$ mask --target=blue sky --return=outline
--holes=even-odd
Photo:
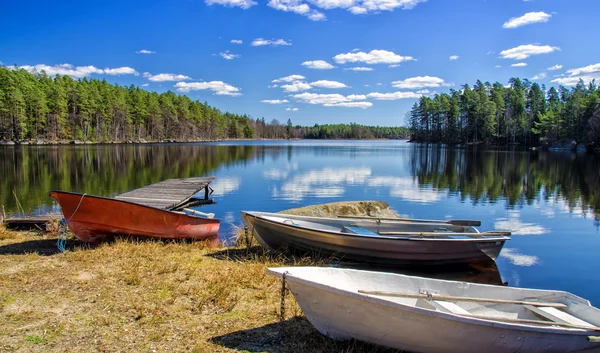
[[[305,125],[352,122],[371,125],[401,125],[408,110],[420,95],[440,93],[477,80],[506,83],[510,77],[528,78],[547,85],[573,85],[580,76],[586,80],[600,77],[600,47],[597,43],[599,0],[307,0],[181,0],[84,2],[80,1],[24,1],[4,2],[0,16],[0,61],[5,65],[18,65],[29,70],[44,69],[50,73],[67,73],[76,78],[87,76],[125,85],[135,84],[159,92],[173,90],[231,112],[248,114],[253,117]]]

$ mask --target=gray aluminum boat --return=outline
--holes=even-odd
[[[275,250],[296,249],[302,251],[334,255],[344,260],[355,260],[373,263],[392,265],[411,264],[442,264],[488,262],[497,258],[506,240],[510,240],[510,232],[489,232],[481,233],[466,221],[393,220],[350,218],[325,218],[250,211],[241,211],[243,218],[257,240],[265,248]]]

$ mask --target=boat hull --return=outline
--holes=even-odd
[[[478,324],[464,320],[450,319],[432,314],[400,309],[398,305],[389,304],[377,298],[366,298],[356,294],[349,294],[344,291],[312,284],[294,277],[292,269],[286,277],[286,282],[306,317],[319,332],[333,339],[342,340],[354,339],[415,353],[445,353],[450,352],[473,353],[533,353],[600,352],[600,343],[589,342],[587,337],[591,332],[579,331],[571,331],[531,329],[516,325],[511,326],[496,323]],[[269,271],[280,277],[282,272]]]
[[[497,258],[506,240],[493,240],[479,239],[475,241],[457,241],[436,239],[416,238],[368,237],[317,231],[274,222],[246,213],[242,213],[245,222],[252,230],[254,236],[263,247],[274,250],[297,249],[306,252],[336,256],[345,260],[353,260],[386,265],[406,265],[410,264],[427,265],[488,262]]]
[[[53,191],[48,194],[57,201],[60,205],[67,224],[72,233],[82,241],[90,243],[97,243],[117,235],[154,238],[207,240],[211,246],[220,243],[217,235],[220,225],[220,221],[216,219],[209,219],[189,216],[185,214],[150,207],[116,199],[57,191]]]

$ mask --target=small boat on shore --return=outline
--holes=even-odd
[[[69,228],[74,235],[82,241],[92,243],[97,243],[117,235],[154,238],[207,240],[211,245],[216,245],[220,242],[217,235],[220,225],[220,220],[213,218],[215,214],[208,214],[187,208],[192,206],[213,202],[208,199],[209,193],[207,188],[204,199],[198,199],[193,197],[197,192],[205,188],[215,178],[194,178],[199,180],[181,179],[171,179],[123,194],[115,198],[111,198],[61,191],[52,191],[48,194],[57,201],[61,208],[64,217]]]
[[[269,268],[270,273],[284,279],[307,318],[319,332],[329,337],[340,340],[355,339],[410,352],[431,353],[461,352],[466,353],[535,353],[600,352],[600,310],[592,306],[589,301],[568,292],[505,287],[441,280],[387,273],[335,268],[313,267],[287,267],[281,268]]]
[[[372,263],[391,265],[413,264],[428,265],[487,262],[497,258],[505,242],[510,239],[510,232],[479,232],[473,225],[480,225],[479,221],[450,220],[446,221],[378,218],[347,216],[336,218],[311,217],[274,213],[242,211],[243,218],[257,240],[266,249],[295,249],[308,252],[316,252],[339,257],[343,260],[357,260]]]

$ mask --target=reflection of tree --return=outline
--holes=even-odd
[[[598,221],[600,218],[600,160],[597,156],[584,154],[533,152],[488,151],[451,149],[441,146],[433,146],[415,145],[411,157],[411,166],[413,174],[421,185],[428,185],[441,190],[449,189],[450,193],[459,195],[463,200],[469,199],[475,204],[482,202],[494,203],[505,199],[510,206],[527,203],[531,204],[537,199],[543,199],[548,201],[557,200],[564,202],[569,210],[580,209],[584,212],[592,211]]]
[[[269,147],[265,153],[265,147],[255,146],[216,146],[187,144],[185,145],[101,145],[79,146],[9,147],[0,149],[0,203],[6,206],[7,211],[15,210],[14,190],[24,208],[30,211],[37,207],[46,207],[53,203],[46,193],[53,189],[88,193],[96,195],[110,196],[170,178],[179,178],[209,175],[222,165],[232,165],[243,162],[262,154],[281,154],[285,152],[282,147]]]

